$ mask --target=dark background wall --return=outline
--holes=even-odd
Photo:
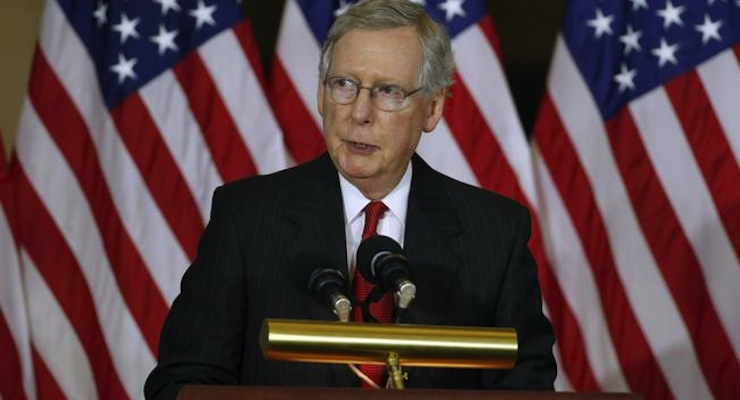
[[[526,132],[530,132],[544,88],[546,76],[556,35],[559,29],[566,0],[487,0],[488,9],[498,32],[504,66],[512,93]],[[284,0],[268,1],[245,0],[245,11],[252,21],[256,38],[260,47],[265,68],[268,73],[283,7]]]

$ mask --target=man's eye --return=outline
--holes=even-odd
[[[341,88],[352,88],[356,86],[355,84],[352,80],[345,78],[339,78],[335,80],[335,86]]]
[[[404,97],[404,91],[400,87],[393,85],[381,85],[383,86],[378,86],[376,90],[378,94],[388,98],[392,98],[396,99]]]

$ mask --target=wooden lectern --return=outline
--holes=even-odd
[[[185,385],[179,395],[177,400],[292,400],[296,399],[307,400],[454,400],[606,400],[638,400],[643,399],[642,395],[630,393],[582,393],[560,392],[532,392],[504,391],[412,389],[402,390],[378,390],[354,388],[310,388],[276,387],[221,386]]]

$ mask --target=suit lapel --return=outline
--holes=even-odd
[[[450,292],[460,261],[459,255],[461,250],[458,240],[462,231],[459,221],[441,177],[434,171],[418,156],[413,156],[413,172],[404,243],[405,251],[414,271],[413,279],[417,287],[417,297],[407,311],[403,323],[445,325],[445,316],[442,311]]]
[[[347,274],[345,235],[342,199],[337,174],[327,154],[305,165],[301,175],[295,181],[285,212],[286,217],[292,222],[294,229],[289,234],[285,249],[286,259],[299,261],[307,258],[316,261],[321,260],[339,268]],[[311,301],[311,318],[322,320],[335,320],[334,316],[330,311]]]
[[[337,172],[327,153],[306,165],[291,191],[291,195],[284,214],[292,223],[295,229],[291,232],[286,244],[285,253],[288,260],[296,260],[310,254],[324,260],[348,273],[345,232],[344,210]],[[353,386],[358,380],[345,364],[329,364],[328,367],[337,383],[342,386]],[[328,307],[324,307],[313,301],[308,301],[307,307],[310,318],[314,320],[336,321],[337,318]]]

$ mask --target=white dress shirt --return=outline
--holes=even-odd
[[[361,241],[365,220],[364,208],[371,200],[366,198],[361,192],[339,173],[340,186],[343,199],[346,243],[347,247],[347,264],[349,268],[350,281],[354,273],[356,262],[356,253]],[[407,169],[397,186],[387,195],[380,200],[387,206],[388,210],[380,220],[377,229],[377,233],[394,239],[403,247],[403,241],[412,173],[412,167],[410,161]]]

